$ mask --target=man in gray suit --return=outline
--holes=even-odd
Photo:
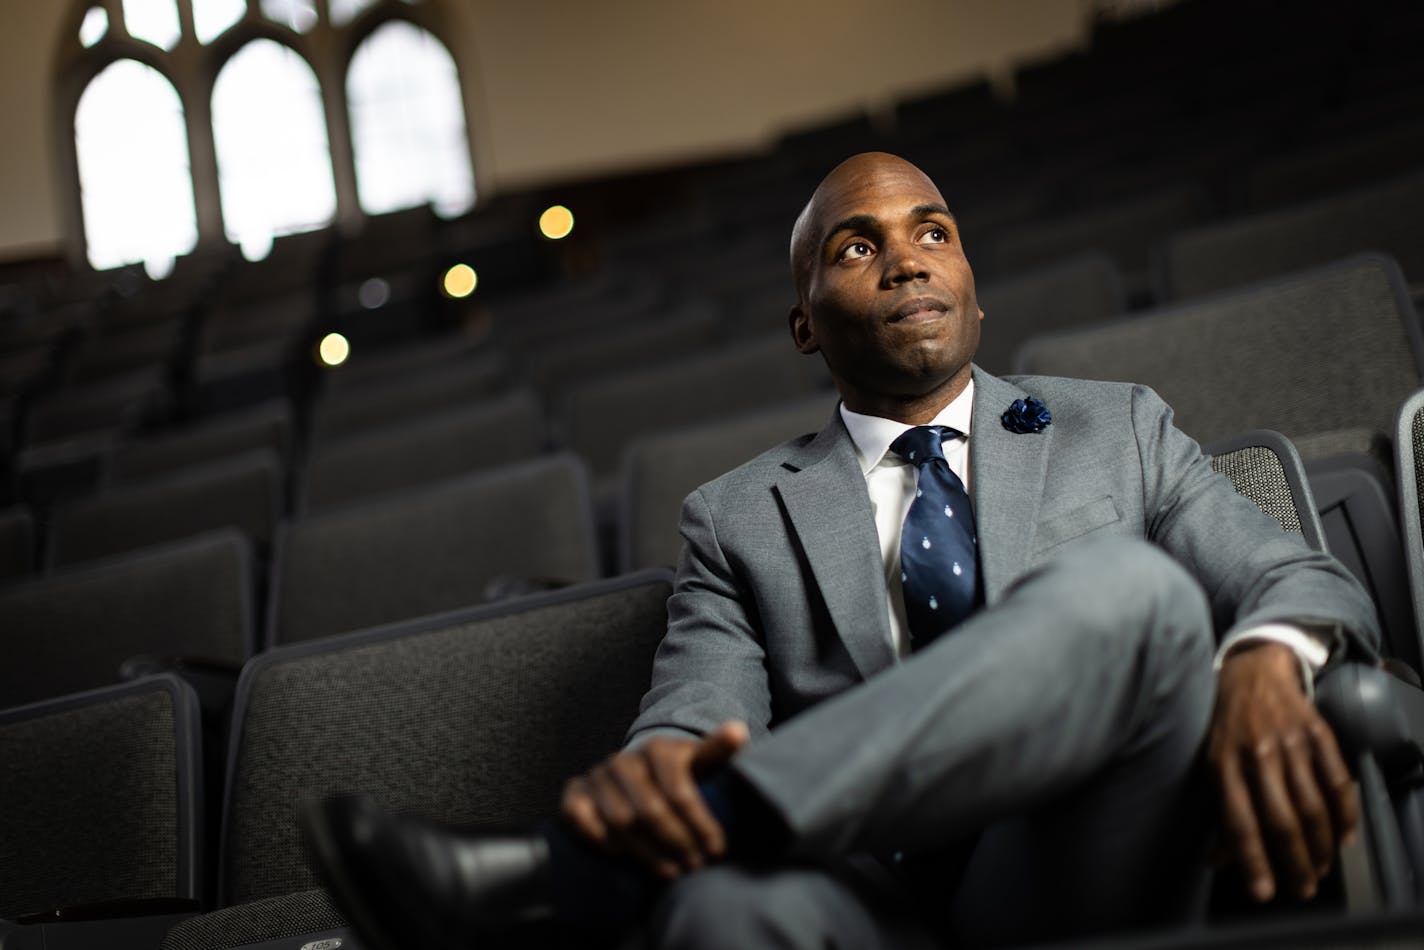
[[[653,901],[656,938],[666,946],[875,945],[943,939],[1002,941],[1187,920],[1200,912],[1213,803],[1217,806],[1221,855],[1237,863],[1254,898],[1310,897],[1358,821],[1353,786],[1331,733],[1308,699],[1312,673],[1349,637],[1378,638],[1370,600],[1334,560],[1310,550],[1233,491],[1150,389],[1052,378],[996,379],[972,366],[982,318],[955,221],[933,182],[904,160],[874,152],[849,159],[825,178],[796,224],[791,252],[799,299],[789,322],[796,347],[825,358],[843,401],[821,433],[784,444],[692,493],[682,509],[683,548],[667,633],[627,749],[567,785],[561,818],[525,840],[462,835],[386,815],[364,800],[334,800],[309,825],[338,899],[377,945],[417,919],[434,941],[537,917],[620,918]],[[928,490],[959,533],[961,553],[932,568],[966,605],[950,611],[922,593],[916,498]],[[909,430],[934,440],[932,464],[906,448]]]

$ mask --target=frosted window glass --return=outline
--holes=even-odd
[[[193,249],[198,239],[190,172],[190,162],[183,108],[175,89],[157,70],[132,60],[120,60],[107,67],[90,82],[80,99],[75,116],[75,137],[88,261],[98,270],[144,261],[154,273],[171,269],[172,259]]]
[[[107,12],[103,9],[98,7],[93,7],[87,11],[80,28],[79,37],[82,45],[87,48],[93,46],[107,33],[109,24]]]
[[[336,204],[323,105],[317,79],[308,64],[292,50],[271,40],[254,40],[227,61],[214,86],[212,111],[225,233],[251,258],[264,256],[274,236],[317,229],[331,222]]]
[[[199,42],[206,44],[212,41],[241,19],[246,10],[246,0],[192,0],[195,33]]]
[[[351,22],[365,10],[376,4],[379,0],[328,0],[329,15],[332,23],[338,26]]]
[[[306,33],[316,25],[318,17],[314,0],[261,0],[260,8],[264,16],[275,22],[288,27],[299,33]]]
[[[171,50],[177,43],[181,35],[178,11],[175,0],[123,0],[122,6],[125,25],[130,35],[137,39],[149,42],[165,50]]]
[[[352,59],[347,84],[359,200],[365,213],[378,214],[428,203],[444,216],[457,215],[473,206],[475,192],[458,75],[453,59],[443,45],[429,33],[403,21],[392,21],[378,28],[360,45]]]

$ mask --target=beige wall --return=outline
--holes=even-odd
[[[1085,28],[1082,0],[619,0],[446,0],[451,46],[465,73],[480,188],[483,192],[762,146],[781,128],[842,114],[859,107],[881,108],[900,95],[982,72],[1007,77],[1010,63],[1081,43]],[[55,50],[76,13],[68,0],[0,0],[0,127],[6,131],[0,154],[0,259],[56,249],[64,238],[50,102]]]

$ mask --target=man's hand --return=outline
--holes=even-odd
[[[667,880],[700,867],[724,854],[726,846],[724,831],[708,810],[696,786],[697,777],[727,762],[749,737],[745,724],[731,720],[699,740],[657,738],[633,750],[617,753],[586,773],[567,782],[562,796],[562,814],[581,834],[610,852],[630,855]]]
[[[1225,851],[1240,864],[1253,898],[1267,902],[1276,894],[1278,878],[1300,900],[1312,897],[1341,844],[1349,843],[1357,832],[1358,806],[1356,791],[1331,729],[1311,704],[1301,684],[1299,661],[1287,646],[1265,642],[1228,654],[1219,675],[1217,700],[1208,743],[1208,758],[1214,773],[1220,804]]]

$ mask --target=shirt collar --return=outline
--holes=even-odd
[[[912,426],[894,420],[852,412],[842,402],[839,411],[853,442],[863,474],[867,475],[885,459],[891,443]],[[974,383],[971,378],[962,393],[936,415],[930,424],[951,426],[969,437],[973,404]]]

